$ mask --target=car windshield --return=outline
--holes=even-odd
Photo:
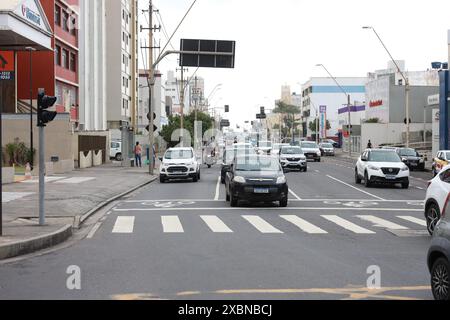
[[[399,151],[399,155],[402,156],[415,156],[413,157],[417,156],[417,152],[413,149],[400,149]]]
[[[174,149],[176,150],[168,150],[165,155],[165,159],[172,160],[186,159],[190,159],[193,157],[193,153],[192,150],[181,150]]]
[[[445,155],[445,159],[450,159],[450,152],[445,152],[444,155]]]
[[[376,151],[370,152],[370,155],[368,160],[374,162],[393,162],[393,163],[397,162],[401,162],[401,160],[396,152],[387,150],[382,150],[384,151]]]
[[[258,157],[239,157],[236,161],[236,166],[235,170],[238,171],[266,172],[281,171],[280,163],[278,159],[274,158],[264,157],[266,158]]]
[[[301,145],[302,148],[311,148],[309,149],[317,148],[317,144],[313,142],[303,142]]]
[[[224,158],[225,158],[226,162],[232,162],[233,160],[236,156],[254,155],[257,153],[251,148],[244,148],[240,149],[230,149],[226,150]]]
[[[295,154],[303,154],[303,152],[301,148],[299,147],[295,147],[295,146],[293,147],[284,147],[282,148],[280,153],[282,154],[286,154],[290,155]]]
[[[329,143],[323,143],[322,146],[324,148],[333,148],[333,145]]]
[[[267,141],[263,141],[259,143],[259,146],[264,148],[271,147],[272,147],[272,143]]]

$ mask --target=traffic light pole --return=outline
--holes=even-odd
[[[44,131],[44,127],[40,125],[39,130],[39,225],[41,226],[45,225],[45,182],[45,146]]]

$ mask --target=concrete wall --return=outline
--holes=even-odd
[[[373,147],[377,147],[383,144],[398,144],[403,143],[403,134],[406,129],[404,123],[391,123],[387,124],[381,123],[363,123],[361,130],[361,143],[362,151],[367,146],[368,140],[371,140]],[[419,132],[423,131],[423,124],[414,123],[410,124],[410,129],[411,137],[416,135],[420,135]],[[425,129],[431,131],[432,129],[432,124],[426,124]]]
[[[7,168],[2,168],[2,178],[1,183],[4,184],[13,183],[14,181],[14,168],[10,167],[5,167]]]
[[[56,156],[59,158],[59,163],[54,163],[55,172],[61,173],[73,170],[73,151],[71,123],[69,121],[70,114],[58,114],[55,120],[49,124],[44,128],[46,145],[45,148],[45,162],[51,162],[51,157]],[[30,129],[29,115],[23,114],[4,114],[2,125],[2,142],[3,146],[14,141],[17,138],[29,147],[30,145]],[[35,169],[32,174],[37,174],[38,162],[39,139],[38,130],[36,126],[36,117],[33,118],[33,146],[36,151],[34,162]]]

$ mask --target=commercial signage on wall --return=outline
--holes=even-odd
[[[14,60],[14,52],[12,51],[0,51],[0,80],[14,80],[15,63]]]
[[[383,100],[376,100],[374,101],[370,101],[369,103],[369,107],[371,108],[378,107],[383,105]]]
[[[327,136],[327,128],[326,124],[327,116],[327,106],[320,106],[320,134],[322,138],[326,138]]]
[[[37,3],[37,0],[23,0],[14,12],[17,16],[21,18],[30,24],[44,31],[51,32],[47,24],[47,20],[43,11],[39,3]]]

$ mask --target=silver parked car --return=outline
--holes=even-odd
[[[430,247],[428,253],[428,266],[431,276],[431,286],[433,295],[436,300],[450,300],[450,220],[448,204],[450,197],[450,193],[447,197],[444,209],[439,222],[436,226],[433,235]]]

